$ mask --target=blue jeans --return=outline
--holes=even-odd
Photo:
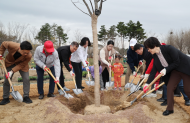
[[[37,81],[38,93],[40,94],[44,94],[43,86],[43,82],[44,70],[38,66],[36,64],[36,71],[38,76]],[[55,85],[53,78],[49,75],[50,76],[50,80],[49,84],[50,82],[49,87],[49,94],[52,93],[53,95],[54,91]],[[54,66],[50,68],[51,71],[54,76],[55,76],[55,73]]]
[[[189,99],[185,93],[184,90],[183,84],[183,80],[181,80],[178,85],[179,89],[182,94],[184,98],[184,100],[187,100],[185,101],[189,100]],[[163,85],[163,97],[166,101],[167,99],[167,86],[165,85]]]

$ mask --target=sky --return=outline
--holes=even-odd
[[[102,14],[98,17],[98,32],[100,29],[101,25],[105,25],[108,30],[112,25],[116,25],[120,22],[128,23],[130,19],[134,22],[140,21],[148,36],[157,36],[160,40],[164,40],[165,36],[172,30],[177,31],[186,29],[190,29],[190,0],[161,0],[157,1],[153,0],[106,0],[103,4]],[[68,34],[69,38],[68,41],[72,41],[75,40],[74,33],[76,30],[80,30],[82,34],[88,37],[92,40],[91,18],[87,15],[78,10],[72,3],[71,0],[0,0],[0,22],[6,25],[10,22],[18,22],[22,24],[29,24],[30,27],[35,27],[39,30],[41,26],[47,23],[51,24],[55,23],[64,27],[64,29],[69,30]],[[74,2],[81,1],[77,4],[83,11],[88,12],[85,6],[81,0],[73,0]],[[85,0],[88,2],[89,4],[89,0]]]

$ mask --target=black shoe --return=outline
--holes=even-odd
[[[55,95],[51,93],[50,93],[46,96],[49,97],[55,97]]]
[[[165,99],[161,97],[162,98],[156,100],[159,102],[164,102],[165,100]]]
[[[5,105],[9,103],[10,103],[10,102],[9,98],[4,98],[0,103],[0,105]]]
[[[44,94],[40,94],[39,97],[39,99],[43,99],[44,98]]]
[[[163,106],[166,106],[167,104],[167,100],[164,101],[164,102],[159,105]]]
[[[163,112],[163,115],[166,116],[170,114],[174,113],[173,110],[169,111],[170,110],[167,110]]]
[[[84,89],[86,87],[82,86],[81,85],[81,89]]]
[[[174,97],[181,97],[183,95],[179,94],[174,94]]]
[[[190,106],[190,100],[185,100],[185,104],[186,106]]]
[[[28,103],[28,104],[33,102],[32,101],[29,97],[24,97],[23,100],[23,102]]]

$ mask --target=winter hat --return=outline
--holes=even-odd
[[[130,46],[134,46],[137,42],[137,40],[133,38],[130,40]]]

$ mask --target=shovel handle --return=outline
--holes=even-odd
[[[161,73],[147,86],[147,88],[151,87],[162,75]],[[141,97],[144,93],[144,91],[142,91],[137,97],[137,99]]]
[[[2,60],[0,60],[1,63],[6,75],[7,75],[7,70],[4,64],[4,59],[2,57]],[[12,85],[12,83],[9,77],[8,76],[8,80],[11,87]]]
[[[46,69],[46,73],[47,71],[54,80],[55,82],[56,80],[56,79],[50,70],[51,69],[45,68]],[[64,91],[60,84],[57,82],[56,84],[59,86],[62,91]]]
[[[147,93],[145,94],[147,95],[151,93],[156,89],[154,88]],[[162,83],[158,86],[156,87],[158,88],[164,85],[166,83],[164,82]]]
[[[139,85],[140,87],[144,82],[145,78],[144,78]]]

